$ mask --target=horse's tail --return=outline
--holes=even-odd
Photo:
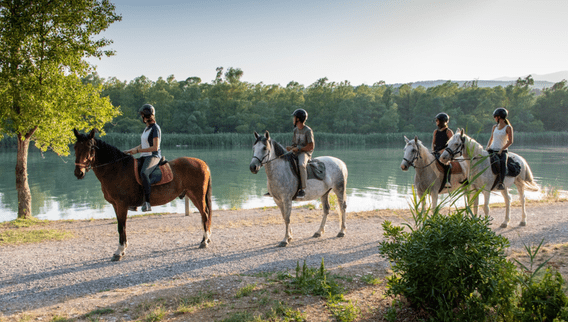
[[[207,214],[208,228],[210,229],[212,217],[212,192],[211,175],[209,175],[207,191],[206,190],[205,201],[205,205],[204,209],[206,216]]]
[[[534,180],[534,178],[531,170],[528,164],[528,163],[525,162],[525,174],[523,179],[522,177],[522,182],[526,189],[533,191],[539,191],[540,187],[538,186]]]

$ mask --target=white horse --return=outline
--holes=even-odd
[[[405,136],[406,145],[404,149],[404,156],[400,166],[403,171],[408,171],[411,166],[416,170],[414,181],[414,187],[419,198],[423,197],[424,193],[428,192],[431,198],[431,209],[437,208],[438,197],[439,193],[447,193],[459,189],[467,177],[463,167],[461,173],[455,173],[451,175],[451,189],[444,187],[442,191],[439,191],[443,184],[444,173],[438,169],[436,158],[422,143],[416,136],[412,141]],[[454,163],[453,166],[462,166],[458,163]]]
[[[464,129],[458,129],[455,134],[449,141],[447,147],[440,157],[441,162],[446,162],[454,158],[456,155],[461,154],[465,160],[464,162],[470,179],[475,178],[471,184],[474,189],[481,189],[484,196],[485,202],[484,210],[486,215],[490,214],[488,203],[491,191],[490,190],[494,183],[496,178],[491,169],[491,163],[488,152],[477,142],[466,134]],[[500,226],[506,229],[510,220],[510,211],[511,197],[508,192],[508,188],[515,184],[517,188],[521,202],[522,212],[522,218],[519,226],[526,226],[526,214],[524,190],[538,191],[539,187],[534,181],[532,172],[526,160],[517,154],[509,152],[508,156],[521,165],[521,171],[517,177],[506,176],[504,182],[506,190],[496,190],[501,192],[505,201],[506,207],[506,213],[504,222]],[[474,208],[478,207],[477,198],[474,204]]]
[[[265,165],[268,182],[268,191],[281,211],[286,227],[285,237],[279,246],[284,248],[292,241],[292,232],[290,226],[290,218],[292,207],[292,200],[298,190],[299,178],[291,171],[290,162],[283,157],[288,153],[283,146],[271,139],[268,130],[263,137],[254,131],[256,140],[253,146],[253,156],[250,166],[250,171],[255,174]],[[338,199],[338,206],[340,214],[340,231],[336,237],[345,237],[346,205],[346,187],[348,172],[344,162],[336,158],[328,156],[315,158],[325,163],[326,173],[324,180],[309,179],[306,184],[306,196],[303,200],[314,200],[321,198],[324,213],[320,227],[313,237],[321,237],[325,230],[325,225],[330,206],[328,198],[329,193],[332,189]]]

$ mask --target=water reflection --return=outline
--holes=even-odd
[[[30,151],[28,162],[29,182],[32,193],[32,214],[41,219],[71,219],[110,218],[114,217],[114,210],[103,198],[99,182],[93,173],[89,172],[84,180],[78,180],[73,176],[74,156],[61,158],[51,153],[42,154],[36,151]],[[403,155],[402,146],[394,148],[368,148],[362,147],[320,150],[316,150],[314,156],[331,155],[342,159],[347,165],[349,173],[348,184],[348,211],[355,211],[390,208],[399,209],[408,207],[415,170],[402,172],[399,167]],[[268,207],[276,206],[273,200],[262,196],[266,191],[266,176],[263,168],[257,175],[251,174],[248,167],[253,154],[250,149],[171,149],[162,151],[168,159],[184,156],[198,157],[208,163],[212,172],[213,196],[213,209],[228,209]],[[531,148],[518,148],[513,151],[526,158],[539,184],[568,190],[568,172],[564,170],[568,164],[568,148],[546,147],[537,149]],[[15,188],[15,172],[16,150],[1,150],[0,158],[0,221],[12,220],[16,218],[17,210],[17,194]],[[170,204],[153,208],[154,212],[184,212],[184,201],[177,199]],[[496,202],[502,200],[500,194],[492,194],[491,201]],[[527,197],[535,199],[540,195],[532,193]]]

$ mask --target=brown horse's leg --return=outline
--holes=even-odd
[[[190,199],[201,214],[204,233],[203,238],[200,244],[200,248],[206,248],[211,241],[210,237],[211,235],[212,204],[211,201],[211,182],[210,177],[205,191],[189,191],[185,194]]]
[[[119,244],[118,248],[115,252],[111,260],[114,261],[119,261],[125,253],[125,251],[128,245],[126,234],[127,207],[123,206],[118,206],[114,204],[113,205],[117,219],[117,223],[119,236]]]

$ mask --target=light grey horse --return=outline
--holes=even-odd
[[[491,163],[488,152],[477,141],[466,135],[464,129],[458,129],[453,137],[448,142],[447,147],[440,157],[441,162],[446,162],[461,154],[465,160],[464,164],[469,174],[469,178],[473,178],[479,174],[471,184],[474,189],[481,189],[484,196],[485,202],[484,210],[486,215],[490,214],[488,203],[491,191],[490,190],[494,183],[496,178],[491,169]],[[501,191],[506,205],[506,213],[504,222],[500,226],[506,229],[510,220],[510,211],[511,197],[508,192],[508,188],[515,184],[517,188],[521,202],[522,216],[520,226],[526,226],[526,214],[524,190],[538,191],[539,187],[534,181],[532,172],[526,160],[517,154],[509,152],[507,156],[520,164],[521,168],[521,172],[516,177],[506,176],[504,182],[506,189]],[[473,206],[475,210],[478,205],[477,199]]]
[[[439,192],[444,178],[444,173],[438,169],[436,158],[422,143],[416,136],[412,141],[405,136],[406,145],[404,149],[404,156],[400,166],[403,171],[408,171],[411,166],[416,170],[414,181],[414,186],[419,199],[428,191],[431,198],[431,209],[436,208],[438,199]],[[444,187],[440,193],[447,193],[458,189],[466,179],[466,174],[462,166],[461,173],[451,174],[451,188],[449,189]]]
[[[280,144],[271,139],[268,130],[263,137],[254,131],[256,140],[253,146],[253,156],[250,166],[250,171],[256,175],[262,166],[266,168],[268,191],[281,211],[286,227],[285,239],[278,245],[282,247],[288,246],[292,239],[292,233],[290,225],[290,218],[292,207],[292,200],[298,189],[299,178],[294,175],[291,169],[290,164],[284,157],[287,153],[286,149]],[[306,195],[303,201],[321,199],[324,213],[320,227],[313,237],[321,237],[325,230],[326,219],[330,209],[328,195],[332,189],[338,199],[338,206],[340,214],[340,231],[336,237],[344,237],[345,233],[346,209],[346,187],[348,172],[344,162],[334,157],[323,156],[316,158],[325,164],[326,171],[325,180],[309,179],[306,184]]]

